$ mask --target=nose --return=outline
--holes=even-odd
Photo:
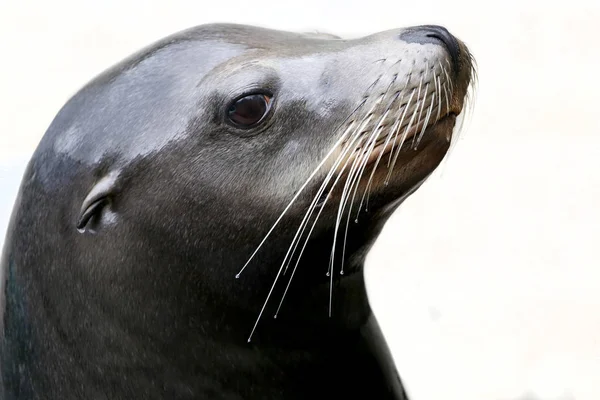
[[[457,74],[459,69],[460,49],[457,39],[445,28],[437,25],[422,25],[408,28],[401,33],[399,37],[402,40],[408,43],[414,43],[425,44],[429,43],[434,44],[439,44],[445,47],[451,59],[451,63],[453,68],[453,72]]]

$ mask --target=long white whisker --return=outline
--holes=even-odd
[[[332,251],[330,259],[330,286],[329,309],[329,315],[331,318],[332,306],[333,280],[333,272],[335,261],[335,251],[337,243],[337,236],[346,201],[347,196],[346,194],[349,180],[348,178],[342,194],[342,200],[339,205],[334,232],[334,237],[332,245]],[[369,142],[373,140],[373,146],[376,142],[377,136],[377,132],[381,123],[385,118],[389,109],[388,105],[388,110],[380,119],[375,126],[373,133],[366,145],[370,147],[367,152],[368,153],[372,152],[372,146]],[[397,74],[395,74],[392,80],[388,85],[384,93],[379,97],[379,103],[383,100],[397,79]],[[361,169],[365,169],[363,165]]]
[[[330,195],[334,188],[337,184],[339,180],[343,175],[342,173],[345,169],[348,163],[352,159],[349,156],[344,166],[338,175],[331,187],[328,195],[325,199],[317,214],[309,231],[305,239],[299,255],[297,259],[291,275],[275,314],[273,318],[277,318],[277,314],[278,315],[284,300],[286,296],[294,276],[308,242],[323,210],[324,210],[326,204],[329,199]]]
[[[330,260],[330,281],[329,304],[329,317],[331,317],[332,311],[333,278],[334,274],[333,272],[335,263],[335,250],[337,242],[337,232],[338,232],[342,214],[345,207],[346,200],[347,194],[347,188],[348,178],[346,184],[344,188],[344,192],[342,194],[342,200],[339,205],[334,230],[334,236],[332,246],[332,250]],[[358,164],[353,163],[353,166]],[[367,147],[369,144],[367,141]],[[367,157],[364,154],[363,157]],[[362,146],[361,149],[362,152]]]
[[[382,128],[380,126],[376,126],[375,130],[374,130],[372,135],[369,140],[369,146],[365,158],[364,156],[361,162],[360,175],[362,177],[368,161],[368,159],[374,148],[374,146],[379,136],[379,132]],[[358,207],[358,213],[360,212],[364,199],[364,194]],[[359,185],[357,183],[355,190],[356,191]],[[360,177],[359,179],[360,182]]]
[[[418,98],[418,102],[420,105],[420,107],[416,125],[421,121],[421,117],[427,95],[427,90],[426,90],[422,100],[420,95],[421,93],[421,87],[423,79],[421,76],[421,80],[419,86]],[[412,143],[414,146],[415,136],[417,135],[413,135],[413,143]]]
[[[363,152],[355,158],[352,166],[352,170],[347,179],[342,196],[340,209],[342,213],[338,213],[339,218],[343,215],[343,211],[348,203],[349,204],[348,219],[349,220],[353,205],[356,192],[356,189],[350,203],[347,202],[350,197],[350,194],[357,185],[357,183],[360,179],[360,173],[361,169],[358,167],[362,166],[364,160],[369,157],[370,152]],[[341,266],[340,274],[343,276],[344,272],[345,252],[347,240],[348,223],[346,226],[342,251]],[[337,226],[339,226],[339,219],[336,222],[336,236],[337,234]],[[366,146],[370,145],[368,139],[366,142]]]
[[[402,136],[400,144],[397,149],[391,166],[387,176],[386,181],[388,181],[391,176],[393,169],[401,151],[402,147],[413,124],[417,113],[417,111],[419,108],[419,100],[417,100],[413,114],[407,125],[407,126]]]
[[[430,106],[427,113],[422,129],[416,142],[415,149],[416,150],[429,124],[429,122],[433,108],[435,100],[435,92],[433,92]]]
[[[295,236],[292,244],[289,248],[279,269],[272,285],[267,296],[250,334],[248,340],[249,343],[263,314],[266,307],[275,287],[282,272],[294,243],[297,239],[298,235],[300,231],[298,230]],[[329,179],[343,158],[341,154],[337,160],[334,167],[330,170]],[[315,196],[311,208],[317,203],[319,196]],[[308,215],[308,211],[304,218],[302,223],[305,223]],[[345,149],[351,148],[350,145]]]
[[[447,72],[445,72],[450,85],[451,92],[454,92],[454,87],[452,79],[449,78],[449,73],[445,70]],[[445,61],[448,66],[448,70],[453,71],[453,67],[452,67],[448,58],[446,58]]]
[[[355,157],[351,171],[346,181],[341,201],[341,209],[344,210],[353,189],[355,187],[352,199],[349,204],[350,208],[349,208],[347,221],[349,220],[354,202],[354,200],[356,193],[357,183],[360,179],[360,170],[355,167],[362,165],[362,161],[369,158],[369,152],[362,151],[362,153]],[[345,251],[347,239],[348,223],[346,225],[344,239],[344,243],[342,253],[342,267],[339,274],[343,275],[344,274],[343,270],[345,258]],[[368,138],[365,142],[365,147],[369,146],[370,141]],[[381,121],[385,118],[385,116],[380,119],[376,125],[376,127],[380,125]],[[393,99],[388,106],[388,110],[393,103]],[[333,251],[330,260],[331,263],[333,256]],[[329,268],[333,268],[332,264]]]
[[[369,138],[366,142],[367,151],[363,152],[364,156],[360,159],[360,165],[361,165],[358,176],[361,177],[363,173],[368,157],[372,151],[372,146],[376,143],[381,122],[382,122],[389,112],[389,109],[392,103],[389,104],[386,113],[383,115],[375,126]],[[336,222],[336,226],[335,231],[337,236],[337,231],[339,224],[340,213],[338,211],[338,219]],[[353,199],[351,204],[353,204],[354,199],[358,186],[357,184],[354,190]],[[359,205],[359,212],[362,205],[362,202],[360,207]]]
[[[402,119],[402,117],[403,113],[399,111],[402,109],[402,103],[403,99],[402,97],[399,101],[398,111],[397,116],[394,121],[394,122],[389,130],[389,134],[390,139],[394,137],[394,133],[395,133]],[[395,142],[392,142],[391,151],[393,151],[394,146]],[[389,166],[389,162],[390,164],[391,160],[390,158],[388,161],[388,168]]]
[[[357,177],[358,177],[359,168],[357,167],[361,165],[362,158],[366,156],[366,153],[359,150],[358,154],[354,159],[350,173],[348,175],[341,198],[340,205],[340,210],[342,210],[342,214],[346,206]],[[344,268],[345,254],[347,234],[347,228],[346,230],[342,251],[341,265],[340,274],[343,275],[344,273]],[[330,261],[331,263],[333,256],[333,247]],[[349,212],[350,214],[352,207],[352,203],[350,203],[350,207]],[[333,265],[330,266],[333,268]]]
[[[360,138],[360,133],[368,124],[372,117],[372,112],[377,105],[376,103],[363,119],[358,127],[353,132],[350,136],[352,138],[340,155],[334,164],[330,169],[327,175],[314,198],[298,229],[297,233],[292,242],[293,248],[289,261],[290,263],[299,242],[299,237],[301,237],[307,225],[306,225],[316,206],[318,200],[322,195],[327,185],[343,159],[353,147],[355,141]],[[289,263],[285,266],[284,274],[286,273],[289,265]],[[325,200],[328,201],[329,193]],[[287,255],[284,262],[288,260]],[[343,171],[346,166],[344,166]]]
[[[352,184],[343,196],[342,201],[338,210],[338,213],[334,230],[334,242],[332,247],[332,251],[330,259],[330,282],[329,305],[329,317],[331,317],[332,304],[333,272],[335,260],[335,249],[337,237],[337,234],[345,206],[346,203],[353,186],[356,185],[357,189],[361,177],[364,170],[363,161],[369,158],[370,152],[368,151],[364,152],[362,156],[356,158],[353,165],[359,165],[363,166],[355,170],[356,172],[352,178]],[[350,205],[349,214],[351,213],[354,197],[356,193],[356,189],[355,190]],[[343,257],[345,257],[345,244],[347,236],[347,230],[344,239]],[[341,273],[343,276],[343,262],[344,258],[342,258],[342,266]],[[347,187],[350,177],[347,180],[346,185]]]
[[[347,195],[348,179],[342,194],[342,200],[339,205],[334,232],[334,236],[330,261],[330,290],[329,313],[330,318],[331,316],[332,297],[333,277],[333,272],[335,261],[335,251],[337,243],[337,236],[343,213],[345,206]],[[390,107],[393,102],[393,99],[388,106],[386,112],[382,115],[377,123],[376,123],[372,133],[366,143],[367,148],[365,160],[364,164],[361,167],[361,172],[364,168],[369,155],[373,150],[373,147],[377,141],[379,135],[380,125],[385,119],[390,111]],[[381,100],[385,97],[395,81],[397,75],[395,75],[393,80],[388,86],[385,92],[380,98]]]
[[[289,248],[279,269],[265,301],[248,338],[248,342],[250,342],[253,335],[263,314],[280,276],[285,266],[291,250],[294,246],[294,244],[301,230],[298,230]],[[326,180],[328,181],[343,159],[344,155],[347,153],[348,149],[352,149],[352,142],[346,145],[346,147],[342,153],[337,159],[335,165],[331,168]],[[312,209],[320,197],[319,193],[313,200],[310,207]],[[371,117],[371,112],[369,112],[363,126],[368,123]],[[305,224],[309,214],[309,212],[307,212],[301,224]],[[336,146],[343,142],[341,140],[337,140]],[[343,136],[344,138],[348,130],[347,128]],[[323,189],[326,185],[325,183],[320,187]],[[353,140],[356,140],[357,134]],[[323,190],[322,190],[320,190],[321,195]],[[373,107],[376,107],[376,103]],[[334,151],[330,151],[331,154]]]
[[[369,190],[371,186],[374,175],[384,152],[383,150],[387,147],[393,135],[394,130],[398,121],[398,117],[395,123],[389,131],[386,136],[386,140],[382,146],[382,150],[379,154],[373,167],[362,197],[361,202],[361,206],[366,194],[367,197],[366,206],[368,209],[369,195],[370,194]],[[381,120],[383,121],[388,115],[393,104],[397,100],[398,96],[397,94],[394,99],[392,99],[385,113]],[[376,137],[375,143],[379,139],[380,135]],[[369,154],[374,150],[374,146],[369,153]]]
[[[306,225],[325,189],[339,165],[343,160],[347,153],[349,152],[359,135],[353,133],[351,136],[352,140],[347,144],[345,148],[338,157],[330,169],[319,189],[317,193],[314,197],[296,233],[285,257],[283,263],[284,265],[288,260],[288,256],[291,261],[291,256],[296,249],[299,238],[303,233],[306,227]],[[371,117],[368,115],[361,123],[360,127],[353,132],[359,132],[367,124]],[[290,251],[294,248],[293,252]]]
[[[410,105],[410,103],[414,94],[414,89],[413,89],[410,97],[405,107],[404,112],[400,113],[396,119],[389,132],[383,145],[382,149],[385,149],[388,145],[391,138],[394,137],[394,141],[390,150],[390,156],[388,162],[388,168],[389,168],[397,137],[400,128],[405,117],[407,111]],[[369,192],[372,182],[375,173],[378,166],[383,155],[384,151],[381,151],[375,163],[368,181],[366,186],[365,193],[367,193],[367,200],[366,207],[368,207],[369,197],[370,193]],[[399,104],[398,110],[400,110],[402,106],[402,99],[400,99]],[[389,183],[386,178],[384,182],[385,186]],[[364,193],[363,198],[364,200]]]
[[[317,166],[297,192],[280,215],[262,240],[241,269],[236,275],[236,278],[239,278],[241,274],[249,264],[264,244],[275,228],[306,187],[311,181],[328,159],[342,142],[343,142],[347,135],[349,130],[347,128],[344,132]],[[365,104],[366,98],[350,115],[342,124],[346,122],[353,114]]]
[[[413,88],[412,92],[411,90],[411,95],[404,109],[402,116],[398,125],[397,128],[398,129],[394,128],[395,134],[394,140],[391,151],[390,150],[390,155],[388,163],[388,168],[390,168],[390,165],[392,160],[392,156],[394,152],[394,149],[398,135],[405,117],[410,107],[412,99],[413,99],[415,93],[415,89]],[[387,178],[386,180],[386,184],[388,182]],[[389,179],[389,174],[388,177]]]
[[[288,261],[284,270],[284,276],[286,273],[290,263],[299,243],[299,239],[302,235],[313,212],[320,198],[332,177],[336,168],[343,159],[346,153],[344,150],[338,157],[328,172],[312,201],[303,219],[302,220],[292,241],[291,247],[292,247],[291,254],[289,250],[284,259],[284,263]],[[355,124],[353,120],[352,125]],[[289,253],[289,262],[288,259],[288,255]]]
[[[452,81],[445,67],[441,65],[441,62],[440,65],[446,77],[446,83],[448,83],[451,94],[452,93],[454,92],[454,89]]]
[[[436,117],[436,121],[439,121],[441,113],[442,102],[440,101],[442,100],[441,95],[441,84],[440,79],[438,76],[436,80],[436,76],[434,73],[434,80],[435,88],[438,100],[438,108]]]
[[[450,108],[449,101],[449,97],[446,85],[446,81],[443,85],[444,95],[445,93],[446,107],[446,112],[449,112]]]

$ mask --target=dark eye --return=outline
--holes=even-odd
[[[253,94],[238,99],[232,103],[227,111],[228,119],[236,125],[243,128],[249,128],[260,122],[268,112],[270,107],[272,97],[265,94]]]

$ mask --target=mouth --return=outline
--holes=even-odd
[[[403,137],[395,137],[390,139],[388,135],[382,135],[376,142],[369,154],[365,165],[370,166],[376,164],[385,156],[392,155],[397,152],[404,151],[411,149],[416,151],[420,142],[427,142],[433,140],[445,140],[449,143],[452,138],[452,134],[458,114],[454,112],[451,112],[434,123],[425,128],[423,132],[415,129],[410,134]]]
[[[386,184],[392,179],[394,167],[398,158],[403,154],[413,158],[418,151],[427,147],[430,143],[439,142],[450,143],[459,112],[450,111],[435,122],[424,127],[418,125],[398,128],[397,130],[387,130],[382,126],[380,132],[374,142],[369,143],[363,143],[347,155],[345,161],[341,164],[346,166],[354,164],[358,167],[354,171],[354,175],[359,169],[366,173],[368,181],[367,190],[374,175],[384,169],[387,170]],[[321,208],[327,201],[336,196],[335,192],[324,191],[319,197],[316,207]],[[337,172],[342,176],[352,175],[353,168],[347,167]]]

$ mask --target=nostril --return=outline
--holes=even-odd
[[[430,43],[440,45],[445,47],[451,59],[454,69],[454,73],[458,72],[460,53],[460,48],[457,40],[445,27],[434,25],[426,25],[422,26],[417,26],[406,29],[399,35],[400,39],[408,43],[414,43],[425,44]]]
[[[427,36],[426,37],[435,39],[439,40],[443,45],[444,43],[445,45],[444,40],[441,35],[440,35],[436,33],[429,33],[425,35]]]

